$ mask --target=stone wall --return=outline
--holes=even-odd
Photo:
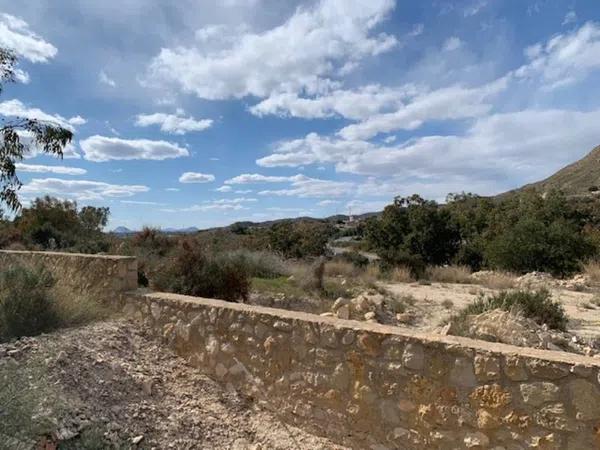
[[[445,449],[599,449],[600,402],[598,359],[564,353],[521,348],[455,337],[413,333],[405,329],[322,317],[309,314],[162,293],[144,294],[131,295],[127,308],[151,326],[155,333],[202,371],[262,402],[284,419],[356,448]]]
[[[3,270],[14,264],[19,264],[34,267],[43,267],[51,273],[56,282],[55,289],[62,293],[81,295],[104,302],[116,302],[119,298],[119,293],[135,290],[137,286],[137,260],[133,257],[50,252],[16,251],[0,250],[0,270]]]

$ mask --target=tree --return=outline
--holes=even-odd
[[[4,202],[11,211],[18,211],[21,207],[17,194],[22,184],[16,174],[15,164],[23,159],[24,155],[33,148],[37,149],[45,153],[62,157],[65,146],[71,141],[73,136],[72,132],[55,123],[35,119],[18,117],[14,119],[0,119],[0,202]],[[4,84],[15,80],[15,68],[17,61],[16,55],[8,49],[0,48],[0,95],[2,92]]]

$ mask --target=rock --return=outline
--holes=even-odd
[[[547,382],[534,382],[532,383],[522,383],[519,387],[523,401],[527,404],[534,406],[540,406],[545,403],[558,400],[559,392],[559,387],[553,383]]]
[[[138,445],[144,438],[144,437],[142,434],[131,439],[132,444],[134,445]]]
[[[334,313],[330,312],[325,312],[320,314],[321,317],[334,317]]]
[[[419,344],[413,344],[411,343],[406,345],[402,358],[403,365],[408,368],[414,370],[419,370],[423,368],[424,364],[424,352],[422,346]]]
[[[576,416],[578,420],[585,420],[600,419],[600,395],[597,388],[589,382],[581,379],[572,380],[568,385],[568,390],[574,407],[576,411]]]
[[[375,320],[376,320],[376,313],[371,311],[372,312],[366,312],[368,313],[364,314],[364,318],[366,321]]]
[[[339,307],[336,312],[336,314],[338,318],[346,320],[350,318],[350,309],[348,305],[344,305],[344,306]]]
[[[142,390],[147,396],[151,396],[152,394],[153,387],[154,383],[154,380],[150,379],[146,380],[145,379],[142,383]]]
[[[396,319],[399,323],[406,324],[411,324],[415,321],[416,317],[413,313],[407,312],[409,313],[400,313],[396,314]]]
[[[483,448],[487,448],[490,442],[488,437],[484,434],[480,432],[476,432],[474,433],[467,433],[463,441],[467,449],[468,448],[473,448],[478,447]]]

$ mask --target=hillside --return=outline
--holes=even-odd
[[[554,189],[560,189],[566,194],[572,196],[582,196],[589,195],[594,192],[600,192],[600,146],[597,146],[588,154],[583,158],[565,167],[546,179],[526,185],[515,191],[520,191],[530,189],[534,189],[541,192],[545,192]]]

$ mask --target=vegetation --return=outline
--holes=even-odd
[[[155,285],[157,289],[188,295],[222,299],[229,301],[246,301],[249,295],[250,285],[249,271],[243,260],[236,258],[231,258],[224,255],[211,255],[196,242],[191,240],[183,240],[173,257],[168,258],[162,270],[155,279]]]
[[[49,274],[40,270],[32,270],[21,267],[12,267],[0,273],[0,342],[24,336],[30,336],[45,332],[57,327],[59,322],[55,301],[49,290],[55,284]]]
[[[431,201],[426,201],[417,196],[396,199],[394,203],[386,208],[380,217],[371,219],[366,226],[366,236],[368,248],[377,252],[387,266],[409,266],[413,275],[419,277],[425,276],[427,265],[441,266],[455,264],[467,266],[474,271],[486,268],[522,273],[533,271],[549,272],[556,276],[567,276],[581,269],[581,263],[597,253],[599,240],[594,234],[598,220],[594,210],[580,208],[578,203],[570,202],[561,192],[553,191],[543,196],[531,191],[497,200],[479,197],[469,194],[449,195],[446,205],[439,205]]]
[[[496,309],[500,309],[505,311],[518,313],[537,322],[540,325],[545,324],[550,328],[565,331],[567,323],[567,317],[561,304],[552,300],[550,292],[544,289],[536,291],[503,291],[497,294],[489,296],[481,296],[469,306],[464,309],[456,316],[451,319],[453,323],[457,324],[457,328],[461,328],[460,324],[465,322],[467,316],[472,315],[476,315]]]
[[[21,206],[17,193],[22,184],[16,174],[16,163],[22,160],[26,153],[37,151],[62,157],[63,150],[67,144],[71,142],[73,135],[71,131],[55,123],[28,118],[17,118],[12,120],[0,119],[0,175],[0,202],[4,203],[11,211],[18,211]],[[2,93],[4,82],[14,82],[17,58],[13,52],[4,48],[0,48],[0,93]]]

